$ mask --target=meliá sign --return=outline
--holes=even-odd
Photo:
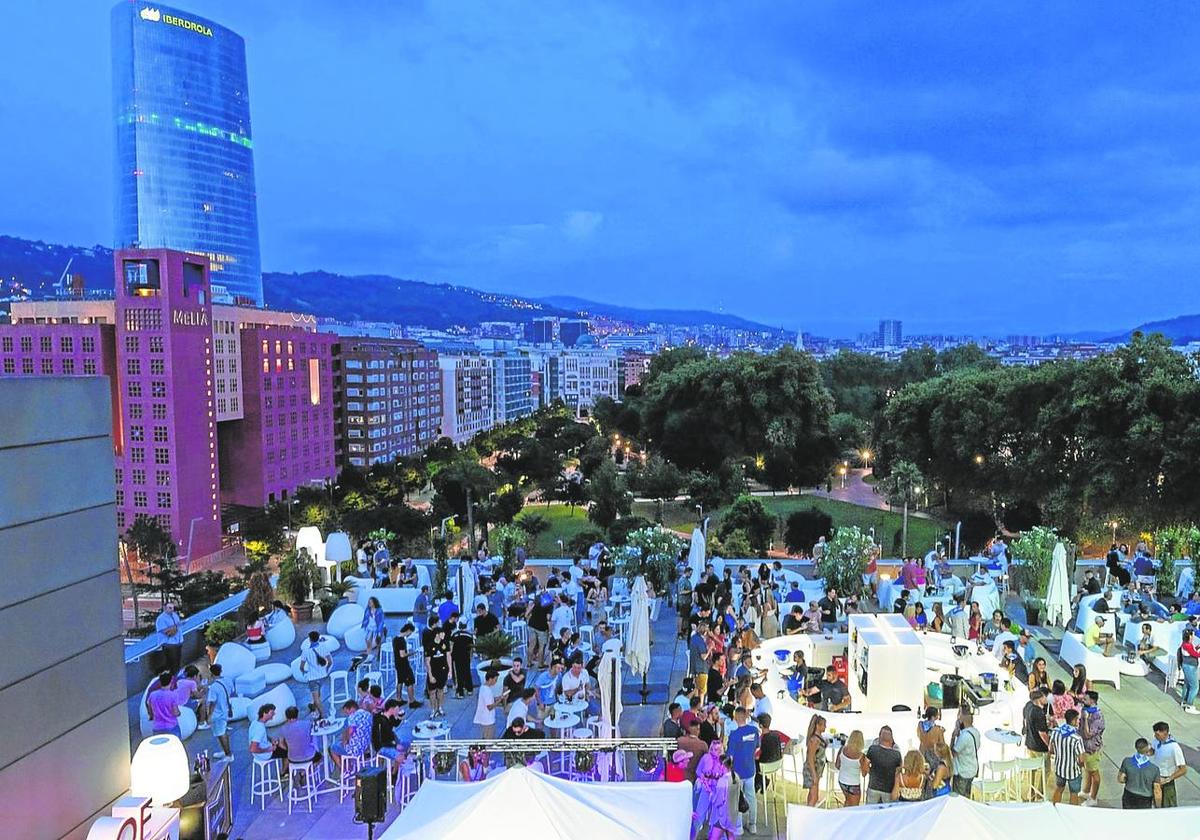
[[[176,309],[172,311],[172,324],[180,326],[208,326],[208,317],[206,312],[202,310],[180,310]]]

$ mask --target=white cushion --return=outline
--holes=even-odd
[[[345,634],[344,641],[347,649],[356,652],[361,652],[366,650],[366,633],[360,626],[351,627]]]
[[[213,662],[221,665],[223,670],[222,676],[229,679],[233,679],[254,669],[258,665],[254,654],[245,646],[236,642],[228,642],[221,645]]]
[[[341,639],[349,629],[359,627],[365,613],[364,607],[357,604],[344,604],[336,609],[327,623],[326,632],[330,635]]]
[[[340,648],[341,644],[337,638],[326,634],[322,634],[318,646],[318,651],[327,656],[332,654]],[[311,647],[307,635],[301,643],[300,648],[301,652],[306,651]]]
[[[234,681],[236,693],[245,696],[252,697],[265,691],[267,684],[266,675],[257,669],[238,676]]]
[[[272,651],[277,651],[287,649],[296,641],[296,627],[290,618],[279,616],[276,621],[266,634],[267,641]]]
[[[255,643],[248,643],[247,647],[254,655],[256,662],[260,664],[269,660],[272,652],[269,642],[264,638],[263,642]]]
[[[291,668],[287,665],[282,663],[269,663],[260,666],[253,671],[252,674],[256,673],[261,674],[265,677],[267,684],[273,684],[286,681],[292,674]]]
[[[294,693],[287,685],[282,683],[249,701],[246,708],[247,720],[257,720],[258,710],[263,704],[272,703],[276,706],[276,713],[269,726],[278,726],[285,722],[285,710],[292,705],[307,709],[307,704],[301,705],[297,703]]]

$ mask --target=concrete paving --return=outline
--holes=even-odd
[[[1119,808],[1121,790],[1115,779],[1118,765],[1131,752],[1135,737],[1152,737],[1151,726],[1157,720],[1169,721],[1177,740],[1182,744],[1191,772],[1177,783],[1180,805],[1200,805],[1200,754],[1195,747],[1200,739],[1200,716],[1189,716],[1180,711],[1177,695],[1163,693],[1161,676],[1154,672],[1149,678],[1125,678],[1119,692],[1103,682],[1097,685],[1107,722],[1100,805]],[[315,813],[298,812],[288,816],[285,804],[273,800],[264,810],[250,805],[248,787],[249,759],[246,744],[248,722],[241,721],[229,727],[236,756],[232,767],[235,821],[231,838],[289,840],[366,837],[366,827],[354,823],[352,799],[339,803],[336,795],[323,795]],[[675,639],[676,614],[666,607],[652,627],[652,661],[647,683],[653,688],[649,705],[638,705],[637,685],[626,672],[622,729],[627,736],[658,737],[667,702],[686,672],[686,651],[684,643]],[[451,695],[445,705],[453,738],[469,739],[478,735],[478,727],[472,723],[476,701],[474,696],[458,699]],[[1036,630],[1036,641],[1047,659],[1052,678],[1068,678],[1068,671],[1056,658],[1061,631]],[[186,742],[189,757],[204,749],[217,750],[215,738],[207,731],[199,731]],[[414,724],[428,717],[428,706],[410,712],[400,734],[406,740]],[[129,704],[133,748],[138,741],[136,696]],[[346,668],[352,655],[343,647],[334,655],[334,668]],[[271,661],[290,662],[297,653],[296,648],[275,654]],[[1023,620],[1018,603],[1008,604],[1014,619]],[[288,684],[300,698],[305,696],[302,685],[289,680]],[[388,622],[390,631],[397,631],[402,620],[392,617]],[[399,813],[395,805],[389,810],[388,823]],[[311,627],[298,627],[298,640]],[[771,826],[781,825],[778,836],[783,836],[782,818]],[[794,803],[797,794],[794,788],[788,790]],[[765,828],[760,826],[760,836],[768,836]]]

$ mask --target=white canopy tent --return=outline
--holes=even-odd
[[[602,837],[606,840],[688,840],[690,835],[692,785],[685,783],[645,782],[591,783],[571,782],[517,766],[479,783],[426,781],[396,820],[380,836],[380,840],[425,837],[441,840],[506,840],[510,838],[537,838],[543,840],[559,838]]]
[[[1046,626],[1056,626],[1067,627],[1071,613],[1069,577],[1066,565],[1066,548],[1060,540],[1053,550],[1048,588],[1045,607],[1046,613]]]
[[[1009,840],[1016,837],[1034,839],[1070,836],[1125,836],[1126,832],[1155,836],[1194,836],[1200,808],[1182,808],[1148,811],[1124,811],[1107,808],[1090,809],[1046,803],[1020,804],[984,804],[957,796],[946,796],[921,802],[865,806],[828,810],[794,805],[788,807],[787,834],[789,840],[816,837],[836,837],[840,840],[911,840],[939,836],[969,837],[973,840]]]
[[[700,527],[696,527],[693,531],[688,556],[688,565],[691,584],[694,588],[699,581],[706,565],[706,542],[705,537]]]

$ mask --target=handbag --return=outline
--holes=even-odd
[[[750,808],[748,801],[743,793],[739,791],[738,809],[739,813],[745,813],[749,812]]]

